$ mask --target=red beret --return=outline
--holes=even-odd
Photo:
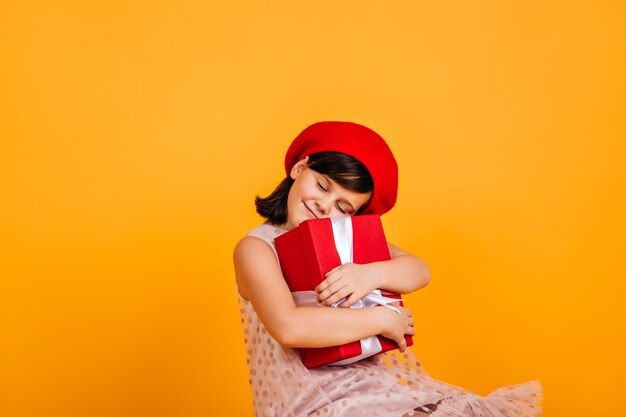
[[[285,169],[288,176],[294,164],[305,157],[314,153],[334,151],[350,155],[362,163],[368,170],[373,180],[374,188],[369,205],[363,214],[384,214],[394,206],[397,198],[398,178],[398,169],[396,161],[389,147],[381,136],[372,130],[364,126],[350,122],[325,121],[316,123],[306,128],[294,139],[287,152],[285,159]]]

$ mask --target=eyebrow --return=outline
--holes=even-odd
[[[328,181],[329,185],[329,187],[334,187],[335,182],[325,174],[319,174],[321,175]],[[356,211],[353,205],[348,200],[342,199],[342,201],[348,204],[352,210],[356,212]]]

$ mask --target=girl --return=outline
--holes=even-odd
[[[502,388],[484,397],[430,377],[405,344],[403,335],[415,335],[414,321],[408,309],[395,305],[398,313],[384,307],[348,308],[376,288],[406,295],[429,284],[429,271],[423,261],[389,243],[392,260],[361,265],[347,263],[329,271],[317,289],[319,307],[300,307],[295,304],[281,271],[274,245],[274,238],[292,229],[306,219],[375,213],[381,215],[390,210],[396,202],[398,177],[396,160],[384,140],[368,127],[349,122],[320,122],[307,127],[291,144],[285,158],[286,177],[267,198],[256,197],[257,212],[268,220],[247,234],[235,247],[234,262],[256,416],[337,416],[390,417],[419,416],[480,417],[539,416],[542,396],[539,380]],[[303,366],[294,348],[336,346],[378,334],[398,342],[400,349],[371,357],[349,365],[320,367],[309,369]],[[344,298],[341,308],[327,307]]]

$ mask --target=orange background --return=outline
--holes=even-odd
[[[350,120],[368,125],[386,138],[400,162],[400,189],[397,207],[383,218],[389,240],[423,258],[432,269],[432,284],[407,298],[418,320],[415,352],[431,375],[484,395],[501,386],[539,378],[545,388],[544,416],[620,415],[625,360],[624,301],[626,84],[625,7],[619,1],[339,2],[181,2],[4,1],[0,11],[0,416],[252,416],[252,410],[231,258],[234,243],[261,220],[253,209],[254,194],[267,195],[283,177],[282,158],[291,139],[310,123],[321,120]]]

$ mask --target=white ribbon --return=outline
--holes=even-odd
[[[353,243],[352,222],[350,217],[336,217],[331,219],[335,245],[341,261],[341,265],[353,262]],[[331,363],[330,365],[346,365],[374,355],[382,351],[382,347],[377,336],[372,336],[361,340],[360,341],[362,353],[358,356]],[[388,304],[400,301],[397,299],[383,296],[380,290],[376,289],[353,304],[350,308],[364,308],[380,305],[399,313],[399,310]],[[299,291],[291,293],[297,306],[323,306],[317,302],[317,294],[313,291]],[[337,307],[347,300],[347,296],[331,305],[331,307]]]
[[[383,296],[380,290],[375,290],[353,304],[350,308],[360,308],[373,307],[378,305],[386,307],[394,311],[399,313],[399,310],[389,304],[401,301],[399,299]],[[324,307],[324,305],[317,303],[317,293],[314,291],[297,291],[291,293],[296,305],[300,306],[319,307]],[[346,299],[345,298],[331,305],[331,307],[336,307]]]

